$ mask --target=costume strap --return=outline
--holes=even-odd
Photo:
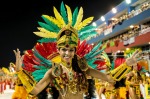
[[[125,75],[126,74],[131,70],[131,67],[129,66],[126,65],[128,64],[124,63],[115,69],[111,71],[110,72],[111,76],[117,81],[120,81]]]
[[[22,70],[21,69],[18,73],[17,71],[17,74],[22,83],[25,87],[28,93],[30,93],[33,89],[36,83],[37,82],[33,79],[34,78],[30,76],[26,71]]]

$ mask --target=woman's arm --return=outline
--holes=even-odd
[[[26,71],[22,69],[22,66],[23,56],[20,55],[20,50],[18,49],[16,50],[14,50],[14,51],[16,58],[16,69],[15,69],[19,78],[26,89],[28,93],[30,93],[36,95],[42,91],[49,83],[52,78],[52,74],[51,71],[52,71],[51,69],[47,71],[44,77],[37,83],[36,82],[31,75],[29,75]]]
[[[93,69],[89,67],[90,68],[86,71],[87,75],[91,76],[98,79],[102,79],[103,80],[111,83],[115,83],[115,81],[111,78],[107,78],[109,77],[105,74],[97,70]]]
[[[42,91],[50,82],[51,78],[52,80],[51,70],[52,69],[48,70],[42,79],[38,82],[30,93],[36,95]]]

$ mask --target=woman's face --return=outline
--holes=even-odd
[[[74,56],[75,52],[75,48],[66,47],[62,47],[58,49],[60,50],[58,51],[62,60],[68,63],[68,62],[72,62],[71,61]]]

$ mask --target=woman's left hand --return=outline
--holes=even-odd
[[[137,63],[139,58],[139,56],[141,52],[140,50],[136,50],[131,57],[126,59],[126,64],[129,66],[131,66]]]

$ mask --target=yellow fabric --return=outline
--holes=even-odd
[[[23,86],[19,86],[15,85],[15,90],[13,94],[12,95],[12,99],[27,99],[28,94],[24,87]]]
[[[120,81],[125,75],[126,74],[131,70],[131,67],[126,65],[126,63],[124,63],[122,64],[115,69],[110,71],[111,76],[117,81]]]
[[[146,99],[150,99],[150,93],[149,95],[150,91],[150,90],[147,89],[150,89],[150,85],[149,84],[145,84],[145,89],[146,95]]]
[[[126,99],[126,96],[127,92],[126,87],[120,87],[119,90],[119,95],[120,99]]]
[[[36,81],[29,75],[23,70],[19,70],[21,71],[17,72],[18,76],[22,83],[25,87],[28,93],[30,93],[35,85],[36,83]]]
[[[61,58],[58,54],[58,56],[56,56],[50,60],[53,62],[56,63],[60,63],[61,62]]]

